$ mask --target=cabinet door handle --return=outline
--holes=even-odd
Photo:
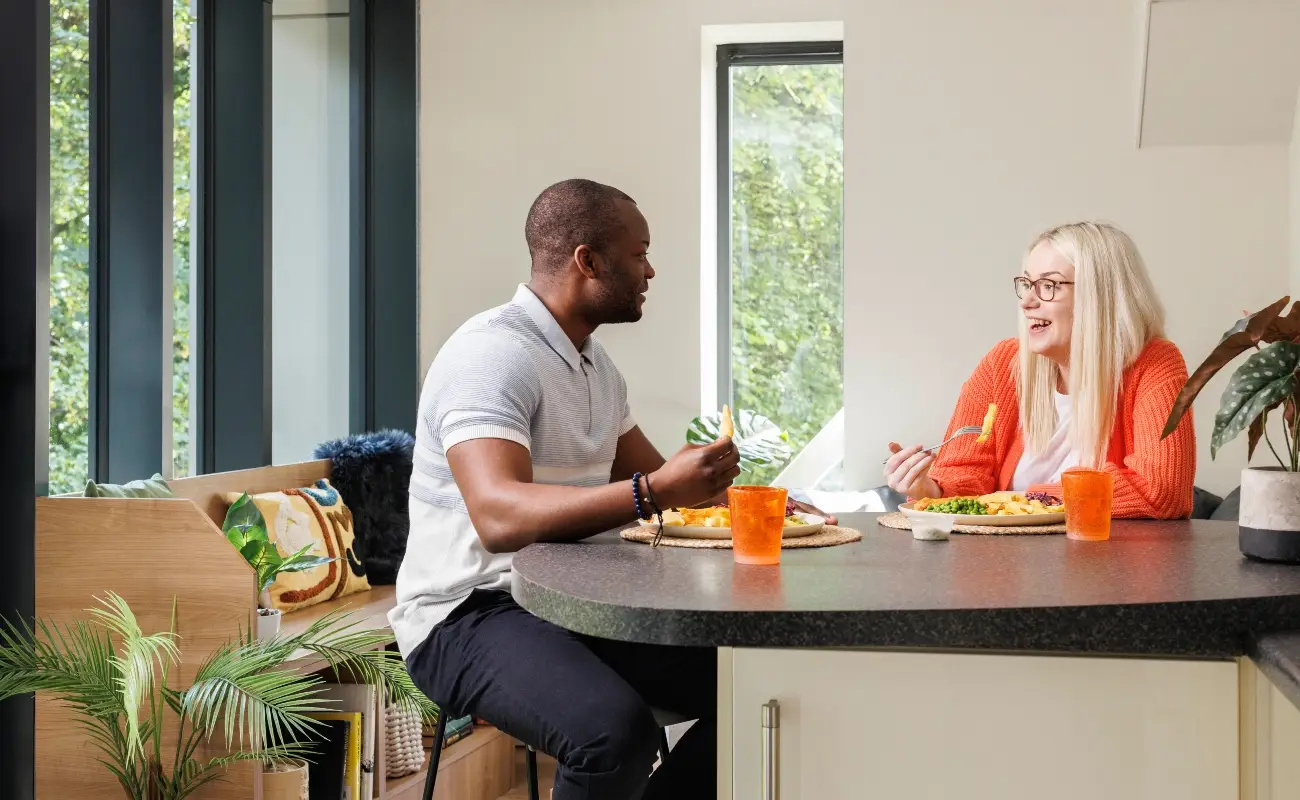
[[[779,800],[780,791],[779,782],[779,751],[780,707],[778,701],[773,699],[762,705],[762,724],[763,744],[762,767],[762,800]]]

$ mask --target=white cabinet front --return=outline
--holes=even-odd
[[[724,715],[730,706],[730,771],[720,781],[721,796],[747,800],[832,800],[836,798],[911,800],[1224,800],[1238,795],[1238,674],[1233,662],[866,651],[737,649],[724,653],[722,681]],[[776,746],[778,775],[774,791],[765,792],[763,759]],[[776,737],[764,736],[763,705],[771,700],[780,705]]]

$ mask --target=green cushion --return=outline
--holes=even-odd
[[[84,492],[84,497],[141,498],[167,498],[175,496],[160,473],[155,473],[150,479],[132,481],[124,485],[102,484],[97,484],[93,481],[88,480]]]

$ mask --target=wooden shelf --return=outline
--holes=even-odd
[[[463,771],[474,774],[479,781],[485,781],[484,772],[508,772],[507,784],[513,782],[513,741],[502,732],[491,725],[477,725],[473,734],[442,750],[438,772],[440,777],[439,788],[435,797],[442,797],[448,789],[457,788],[441,778],[450,778],[452,773]],[[424,768],[411,775],[387,781],[386,796],[399,799],[412,792],[418,795],[426,779],[428,750]],[[499,777],[495,787],[482,786],[485,791],[494,791],[501,786]],[[511,756],[503,761],[500,754],[492,751],[506,752]],[[483,763],[474,764],[475,760]]]
[[[120,591],[146,632],[167,630],[175,618],[176,632],[183,638],[181,659],[173,674],[178,685],[192,680],[208,656],[249,630],[256,622],[257,594],[254,571],[220,532],[228,496],[302,486],[329,475],[330,461],[314,461],[171,481],[174,498],[100,498],[66,497],[37,499],[36,608],[38,615],[64,624],[85,619],[96,597],[108,591]],[[106,797],[121,793],[116,781],[96,760],[96,752],[66,707],[49,696],[36,698],[36,788],[38,797]],[[491,727],[479,727],[473,734],[441,752],[437,800],[496,800],[509,791],[513,778],[513,740]],[[282,615],[280,628],[285,635],[297,635],[332,612],[342,611],[357,630],[382,631],[380,647],[394,641],[387,617],[396,602],[394,586],[378,586],[373,589]],[[261,796],[260,772],[253,763],[232,766],[222,780],[203,787],[194,800],[247,800]],[[425,771],[386,783],[382,776],[386,729],[377,725],[378,800],[420,800]],[[187,567],[140,571],[140,555],[161,542],[184,556]],[[330,665],[322,658],[302,650],[285,665],[303,674],[323,672]],[[226,754],[215,741],[198,754],[204,758]]]

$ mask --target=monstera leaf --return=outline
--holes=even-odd
[[[1189,378],[1175,402],[1162,434],[1162,439],[1172,434],[1203,388],[1221,369],[1242,353],[1263,343],[1284,342],[1300,342],[1300,303],[1295,304],[1286,316],[1279,316],[1291,301],[1287,295],[1263,310],[1240,320],[1224,333],[1218,345]]]
[[[1234,374],[1222,397],[1211,440],[1211,453],[1214,458],[1219,449],[1249,426],[1251,450],[1263,432],[1265,414],[1294,395],[1297,389],[1297,367],[1300,363],[1300,345],[1287,341],[1277,341],[1248,358]]]
[[[739,452],[742,468],[749,472],[758,467],[782,465],[790,459],[793,453],[788,437],[771,419],[748,410],[738,409],[734,412],[735,432],[733,439]],[[687,442],[693,444],[707,444],[718,440],[722,414],[716,413],[699,417],[693,420],[687,430]]]

